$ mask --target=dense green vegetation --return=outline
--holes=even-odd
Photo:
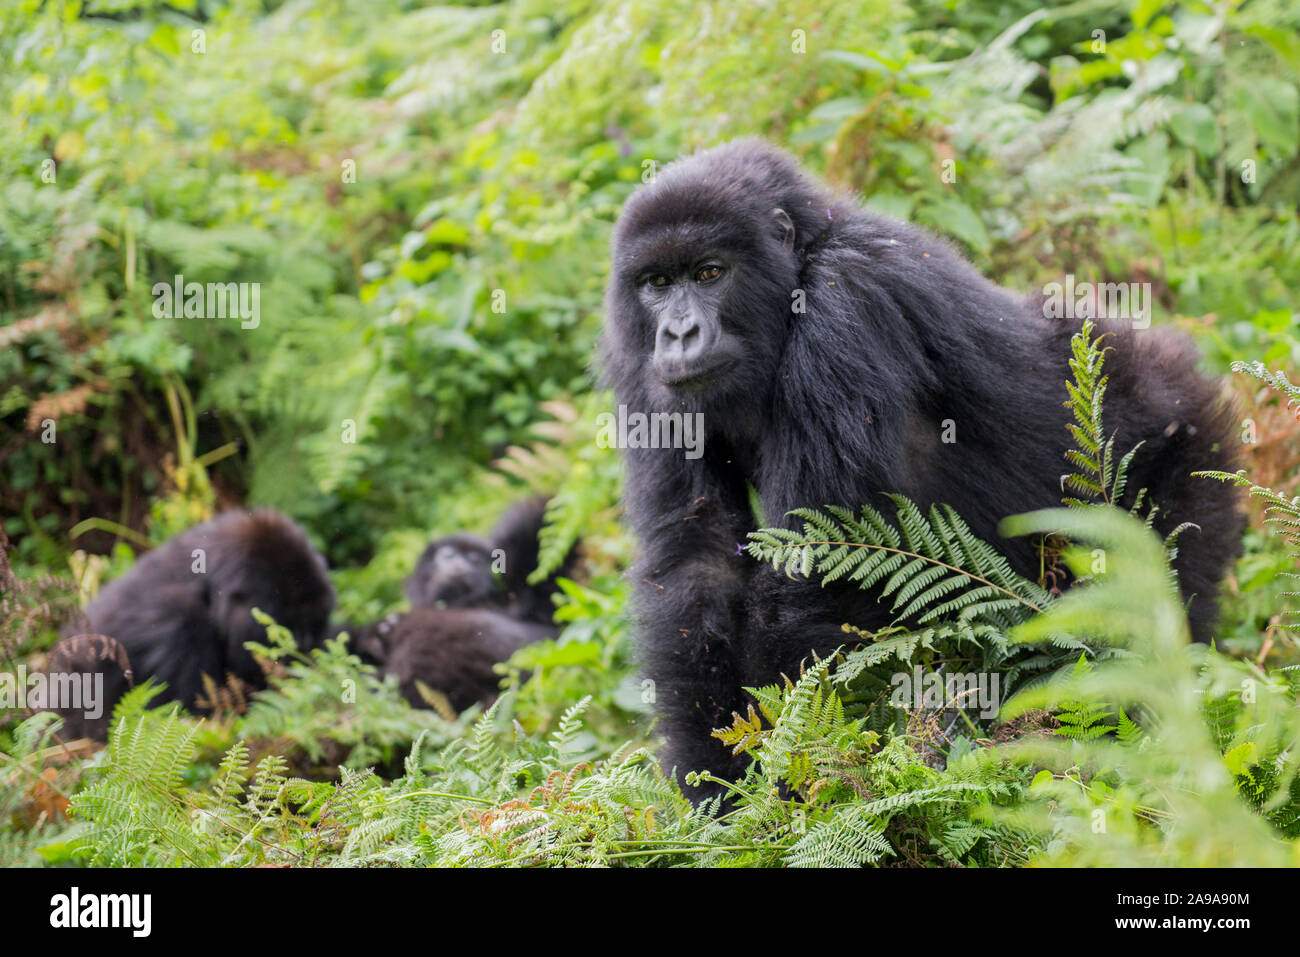
[[[1006,2],[709,3],[698,0],[569,0],[427,7],[405,2],[0,2],[0,511],[11,570],[0,564],[0,671],[38,665],[67,613],[149,546],[236,503],[272,504],[300,520],[329,558],[343,616],[367,621],[402,606],[400,583],[431,534],[487,527],[506,504],[530,489],[557,493],[542,557],[552,563],[581,538],[584,580],[566,584],[559,639],[524,648],[502,670],[507,692],[487,714],[415,711],[339,643],[304,656],[272,625],[263,654],[280,662],[270,690],[199,720],[148,706],[148,687],[128,696],[106,751],[61,743],[53,716],[0,709],[0,864],[967,865],[1300,864],[1300,649],[1289,591],[1300,542],[1300,392],[1284,374],[1300,367],[1300,9],[1285,0]],[[953,515],[898,503],[897,523],[808,501],[804,531],[756,534],[751,557],[820,577],[878,581],[899,571],[882,547],[915,555],[911,581],[895,580],[899,602],[933,610],[920,631],[846,632],[844,653],[768,689],[720,737],[757,759],[731,810],[694,809],[653,764],[652,709],[634,671],[623,577],[635,543],[619,523],[619,454],[594,443],[595,416],[609,404],[591,376],[612,221],[647,170],[697,146],[757,133],[872,206],[947,234],[991,277],[1026,291],[1062,277],[1152,283],[1155,321],[1192,332],[1212,369],[1231,375],[1243,408],[1243,455],[1253,513],[1215,649],[1188,646],[1162,544],[1135,518],[1098,504],[1128,449],[1106,450],[1101,346],[1078,339],[1068,508],[1016,520],[1079,543],[1070,565],[1091,581],[1065,595],[1015,575]],[[998,674],[1015,697],[997,716],[892,702],[891,674],[941,674],[952,665]],[[174,278],[260,284],[260,321],[155,318],[153,285]]]

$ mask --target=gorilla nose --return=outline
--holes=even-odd
[[[691,317],[680,318],[662,322],[657,333],[654,363],[660,373],[666,377],[681,378],[689,376],[698,366],[702,365],[708,352],[708,339],[699,323]]]

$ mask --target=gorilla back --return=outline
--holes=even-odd
[[[176,700],[193,708],[205,673],[220,685],[229,673],[254,687],[265,686],[264,676],[244,644],[248,640],[265,640],[265,630],[253,617],[250,609],[257,607],[291,630],[301,648],[310,648],[322,640],[334,602],[334,592],[323,560],[294,521],[270,509],[225,512],[208,523],[191,528],[140,558],[124,576],[104,587],[87,609],[81,627],[64,632],[108,635],[123,646],[136,684],[151,676],[168,685],[160,701]],[[113,662],[87,660],[83,650],[70,656],[80,670],[103,671],[105,678],[105,717],[82,724],[76,715],[68,715],[69,731],[102,736],[112,704],[128,689],[128,677]],[[77,643],[66,638],[63,646]]]
[[[500,611],[480,608],[417,608],[395,618],[388,636],[383,673],[396,675],[402,693],[414,707],[429,706],[420,691],[420,684],[445,695],[452,708],[459,712],[478,702],[490,703],[500,690],[501,678],[493,667],[527,644],[556,636],[554,626],[522,620]]]
[[[890,622],[889,612],[853,586],[791,581],[737,553],[754,521],[747,490],[752,486],[770,523],[799,506],[879,504],[879,493],[900,492],[924,506],[946,501],[986,540],[997,542],[1018,572],[1037,578],[1038,559],[1031,541],[998,539],[997,524],[1007,515],[1060,504],[1069,441],[1066,385],[1073,323],[1045,318],[1041,305],[988,282],[947,243],[912,226],[865,211],[805,177],[789,156],[759,141],[742,140],[679,160],[629,199],[616,226],[601,353],[606,379],[630,413],[702,413],[706,441],[699,456],[659,447],[627,449],[626,508],[638,535],[639,628],[643,668],[656,685],[670,762],[685,770],[739,771],[738,762],[708,735],[742,707],[740,688],[795,674],[810,651],[824,655],[843,643],[842,622],[872,628]],[[1143,442],[1130,468],[1128,489],[1146,489],[1161,510],[1157,529],[1195,522],[1180,538],[1177,566],[1195,637],[1207,639],[1214,621],[1214,591],[1239,545],[1241,520],[1231,488],[1190,476],[1194,469],[1231,469],[1232,413],[1214,382],[1197,373],[1195,350],[1169,330],[1100,323],[1107,337],[1106,426],[1121,453]]]

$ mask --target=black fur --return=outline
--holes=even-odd
[[[811,651],[824,655],[845,642],[841,622],[873,628],[889,622],[889,612],[853,586],[791,581],[737,552],[755,524],[746,489],[752,485],[771,524],[798,506],[877,504],[881,491],[901,492],[922,504],[950,502],[982,538],[999,543],[1018,572],[1037,578],[1038,562],[1032,541],[998,539],[997,522],[1007,515],[1060,504],[1065,463],[1069,340],[1079,323],[1045,319],[1041,305],[988,282],[948,244],[922,230],[864,210],[807,178],[788,156],[760,141],[737,141],[674,163],[629,200],[616,227],[601,354],[606,379],[630,412],[703,412],[706,438],[701,458],[687,459],[680,449],[628,449],[626,507],[641,542],[635,570],[642,668],[655,684],[667,765],[735,776],[744,766],[709,735],[745,706],[740,688],[794,676]],[[1158,528],[1189,520],[1201,526],[1182,535],[1177,565],[1196,638],[1207,639],[1214,621],[1216,588],[1238,547],[1242,522],[1232,490],[1189,474],[1196,469],[1232,469],[1232,412],[1215,383],[1197,373],[1195,349],[1170,331],[1101,324],[1108,334],[1106,420],[1121,453],[1143,440],[1130,472],[1129,490],[1146,488],[1164,511]],[[958,430],[955,445],[941,442],[942,423],[951,418]],[[791,311],[796,289],[806,295],[806,312]],[[699,269],[715,262],[724,267],[720,278]]]
[[[469,534],[457,534],[433,541],[423,551],[414,570],[403,585],[406,595],[413,608],[452,607],[502,607],[505,603],[505,594],[492,571],[492,545],[486,540]]]
[[[547,497],[539,496],[518,501],[505,512],[488,539],[462,533],[431,542],[420,556],[416,568],[405,582],[406,595],[414,608],[476,608],[502,611],[520,620],[549,625],[554,614],[553,596],[559,592],[557,578],[570,576],[576,563],[576,549],[572,549],[558,568],[542,583],[531,584],[527,581],[539,562],[539,536],[544,524]]]
[[[266,631],[251,615],[251,608],[258,607],[293,632],[300,647],[307,649],[321,642],[336,598],[323,559],[293,520],[267,508],[248,512],[234,510],[184,532],[140,558],[123,577],[106,585],[86,610],[84,620],[65,630],[66,639],[56,649],[59,667],[104,673],[104,716],[92,721],[73,713],[65,715],[68,733],[104,737],[112,706],[130,686],[126,674],[112,661],[90,660],[71,635],[98,634],[114,638],[126,652],[135,685],[150,677],[166,683],[167,689],[154,703],[177,700],[192,709],[206,673],[220,686],[230,673],[254,688],[266,686],[264,674],[243,644],[247,641],[265,641]],[[196,548],[204,551],[205,572],[194,572]]]
[[[398,616],[387,633],[384,673],[397,675],[402,693],[413,706],[429,707],[418,688],[417,681],[444,695],[458,713],[476,702],[488,703],[496,697],[501,679],[492,666],[508,659],[520,646],[556,635],[553,627],[522,621],[501,612],[486,609],[422,608]]]
[[[338,637],[342,632],[349,635],[348,647],[364,662],[381,668],[386,660],[393,629],[405,613],[393,612],[383,618],[365,625],[351,623],[337,624],[331,628],[331,637]]]
[[[530,584],[527,579],[539,564],[539,535],[543,526],[547,499],[540,496],[518,501],[501,518],[489,538],[460,534],[438,539],[425,548],[404,587],[413,611],[392,615],[354,631],[353,647],[363,659],[380,665],[384,672],[397,675],[404,695],[414,706],[428,705],[417,689],[417,681],[446,695],[453,707],[460,711],[477,701],[486,703],[494,698],[500,681],[492,666],[507,659],[520,645],[554,636],[552,596],[558,592],[557,577],[570,575],[577,559],[575,548],[545,582]]]
[[[559,593],[558,578],[572,577],[577,561],[577,547],[572,548],[554,571],[542,582],[530,585],[528,578],[537,569],[539,562],[539,537],[545,522],[545,513],[548,497],[536,496],[515,502],[498,521],[490,537],[492,551],[503,555],[502,585],[506,594],[507,609],[515,618],[539,624],[551,624],[556,606],[553,599]]]

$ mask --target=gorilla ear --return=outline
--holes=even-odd
[[[795,227],[790,217],[784,209],[778,207],[773,210],[774,227],[776,236],[788,250],[793,251],[795,240]]]

